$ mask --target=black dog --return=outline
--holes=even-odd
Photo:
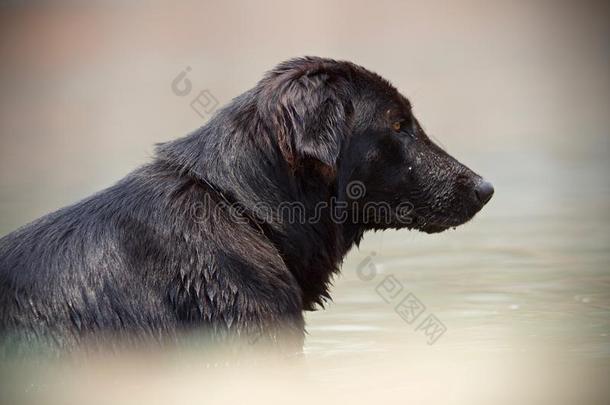
[[[468,221],[492,197],[493,187],[430,141],[411,112],[410,102],[383,78],[352,63],[312,57],[286,61],[269,73],[251,90],[239,96],[201,128],[188,136],[158,146],[154,161],[130,174],[117,184],[89,198],[34,221],[0,240],[0,333],[3,339],[30,342],[44,341],[65,349],[102,336],[174,340],[181,331],[202,331],[214,336],[253,336],[273,343],[285,338],[302,345],[304,326],[302,310],[311,310],[328,298],[329,280],[350,248],[370,229],[409,228],[435,233]],[[299,212],[286,218],[286,206]]]

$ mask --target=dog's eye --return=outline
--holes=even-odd
[[[402,124],[400,121],[395,121],[392,125],[392,127],[395,132],[399,132],[401,130]]]

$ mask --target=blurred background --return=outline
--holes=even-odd
[[[399,231],[366,235],[361,248],[350,253],[332,291],[334,301],[325,310],[307,314],[308,330],[304,357],[295,365],[236,371],[205,368],[196,353],[178,359],[152,355],[102,361],[95,365],[61,364],[49,370],[2,368],[0,402],[9,403],[133,403],[136,398],[149,403],[249,401],[311,403],[392,401],[449,404],[607,404],[610,400],[610,185],[610,5],[602,1],[288,1],[144,2],[104,2],[2,1],[0,13],[0,235],[108,186],[151,157],[154,143],[174,139],[204,124],[214,109],[248,89],[279,61],[298,56],[313,55],[351,60],[389,79],[414,104],[414,111],[425,128],[447,151],[495,184],[496,196],[470,224],[436,236]],[[396,308],[404,297],[415,297],[425,308],[420,317],[407,323]],[[190,91],[171,84],[181,74],[191,82]],[[203,111],[190,105],[204,91],[206,95]],[[376,275],[368,282],[358,275],[364,265]],[[396,297],[383,294],[389,282],[398,288]],[[426,321],[431,319],[443,327],[430,334]]]

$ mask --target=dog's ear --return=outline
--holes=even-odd
[[[268,77],[262,83],[261,99],[262,109],[272,124],[272,130],[276,130],[280,147],[288,163],[292,165],[303,159],[313,158],[331,167],[335,166],[340,151],[349,131],[349,118],[351,114],[351,104],[347,95],[347,81],[343,75],[318,66],[307,71],[292,69]]]

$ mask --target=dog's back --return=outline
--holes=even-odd
[[[126,329],[147,331],[155,319],[162,320],[165,312],[162,303],[145,289],[150,287],[142,284],[141,272],[146,270],[146,258],[159,254],[162,247],[155,243],[154,233],[158,231],[150,228],[151,221],[139,221],[137,216],[160,209],[156,205],[160,200],[153,189],[163,185],[143,181],[148,175],[149,169],[141,169],[116,185],[76,204],[47,215],[7,235],[0,240],[0,332],[21,335],[29,339],[52,339],[63,345],[79,339],[79,334],[94,330],[118,331]],[[155,222],[162,228],[162,222]]]

